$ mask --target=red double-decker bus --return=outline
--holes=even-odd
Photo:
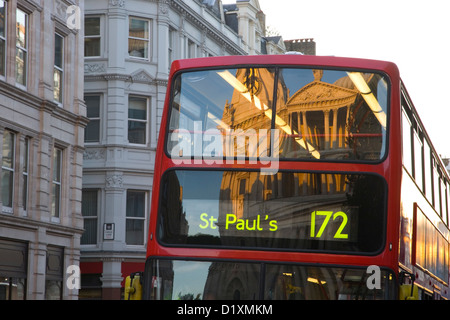
[[[295,55],[216,57],[175,61],[172,65],[158,143],[143,290],[145,299],[363,299],[448,298],[448,205],[449,177],[427,134],[400,78],[396,65],[389,62],[358,59]]]

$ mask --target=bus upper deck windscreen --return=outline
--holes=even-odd
[[[348,70],[339,70],[292,68],[245,67],[232,69],[199,70],[181,73],[176,76],[172,88],[170,118],[166,147],[166,151],[173,158],[182,158],[201,157],[205,159],[221,159],[227,157],[262,158],[276,155],[280,159],[305,160],[380,162],[386,154],[389,79],[383,73],[371,73]]]

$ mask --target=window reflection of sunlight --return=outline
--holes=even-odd
[[[218,73],[221,77],[237,90],[245,98],[250,102],[252,102],[256,108],[264,112],[265,116],[272,120],[272,110],[266,105],[255,95],[252,96],[246,86],[242,83],[233,75],[227,70]],[[303,139],[298,137],[299,133],[294,130],[282,119],[277,115],[275,115],[275,122],[286,134],[291,135],[298,136],[294,139],[300,146],[311,153],[316,159],[320,159],[320,153],[310,144]]]

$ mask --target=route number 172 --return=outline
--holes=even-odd
[[[348,234],[341,233],[346,225],[348,221],[347,214],[341,211],[337,212],[333,214],[333,211],[315,211],[311,213],[311,223],[310,238],[321,238],[332,216],[334,221],[337,217],[342,217],[342,221],[340,225],[333,238],[338,239],[348,239]],[[318,216],[325,216],[321,225],[319,229],[316,234],[316,221],[318,218]]]

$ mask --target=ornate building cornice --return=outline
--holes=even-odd
[[[132,74],[110,73],[106,73],[105,67],[101,64],[90,64],[86,63],[84,68],[85,72],[85,81],[111,81],[116,80],[135,83],[142,83],[152,85],[167,86],[169,80],[165,79],[158,79],[154,78],[147,72],[143,69],[141,69],[136,72]]]
[[[208,35],[221,45],[220,46],[225,48],[233,54],[240,55],[245,55],[247,54],[244,49],[240,47],[237,43],[228,40],[221,30],[219,30],[200,15],[196,12],[191,9],[184,1],[178,0],[163,0],[168,3],[172,9],[176,11],[186,19],[197,26],[201,30],[205,33],[205,36]],[[235,36],[239,37],[238,35]]]

